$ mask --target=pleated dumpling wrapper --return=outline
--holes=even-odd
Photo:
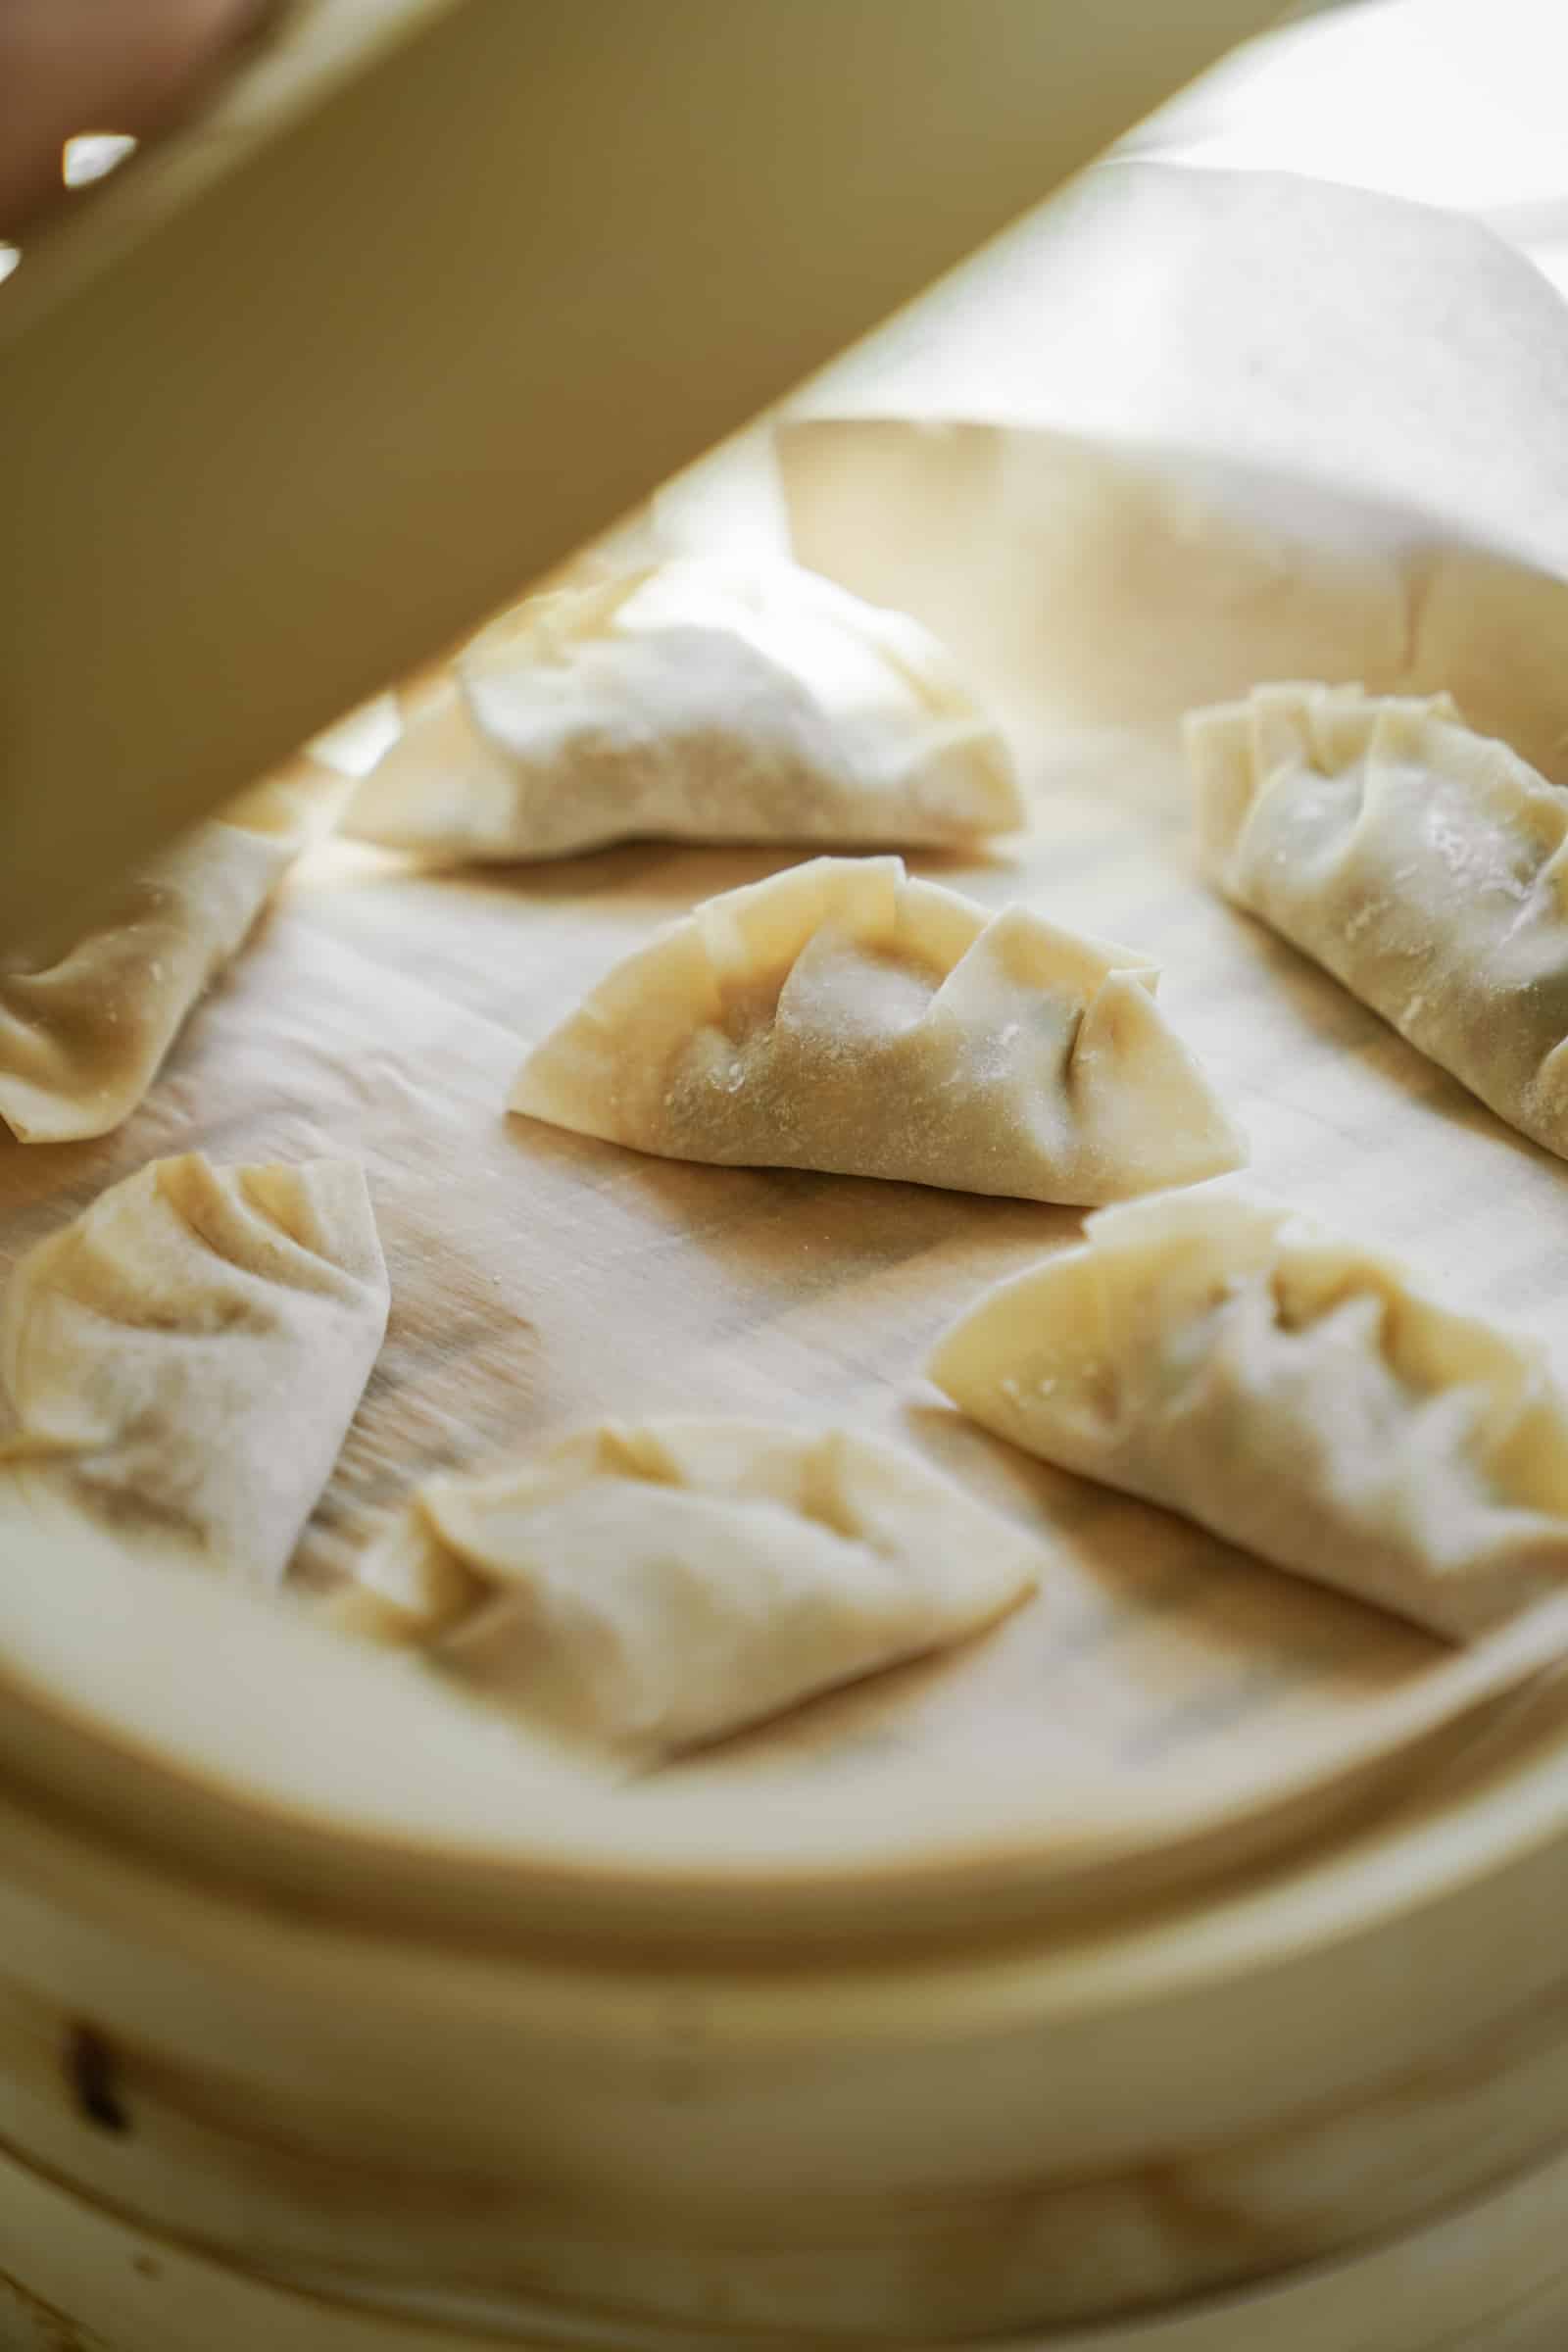
[[[1400,1266],[1312,1226],[1286,1207],[1222,1186],[1108,1209],[1087,1221],[1087,1242],[994,1289],[948,1333],[932,1360],[929,1377],[974,1420],[1045,1459],[1179,1512],[1277,1565],[1354,1594],[1455,1641],[1482,1631],[1568,1574],[1568,1411],[1533,1343],[1441,1305]]]
[[[1503,744],[1477,736],[1461,724],[1450,699],[1377,699],[1354,687],[1279,685],[1257,688],[1248,701],[1191,714],[1186,745],[1198,794],[1201,853],[1207,876],[1235,903],[1269,923],[1514,1127],[1568,1157],[1568,794],[1548,784]]]
[[[1041,1544],[900,1449],[840,1431],[823,1434],[751,1421],[669,1417],[637,1424],[608,1423],[564,1441],[533,1460],[480,1475],[433,1477],[360,1563],[360,1585],[333,1601],[336,1622],[385,1640],[422,1642],[443,1666],[551,1735],[637,1769],[765,1720],[826,1690],[974,1635],[1035,1590],[1042,1564]]]
[[[710,1162],[812,1169],[1069,1203],[1094,1203],[1203,1178],[1241,1164],[1247,1152],[1200,1066],[1155,1006],[1156,968],[1143,956],[1062,930],[1020,906],[995,914],[946,888],[907,878],[900,858],[817,859],[705,903],[613,969],[565,1022],[526,1056],[510,1098],[512,1109],[659,1155]]]
[[[17,1429],[0,1451],[0,1555],[8,1567],[43,1566],[49,1544],[105,1550],[117,1560],[198,1566],[257,1588],[276,1586],[328,1479],[383,1338],[390,1297],[366,1179],[357,1164],[335,1160],[216,1168],[194,1153],[151,1163],[105,1193],[83,1213],[18,1261],[0,1312],[0,1367]]]
[[[347,786],[325,774],[279,778],[253,790],[127,879],[86,932],[60,957],[0,956],[0,1119],[24,1143],[56,1143],[101,1136],[121,1125],[140,1103],[184,1021],[204,990],[239,950],[270,895],[295,858],[330,826]]]
[[[955,844],[1020,828],[1027,820],[1008,748],[937,641],[914,619],[869,606],[827,580],[784,562],[744,568],[687,558],[591,585],[536,598],[477,638],[355,793],[344,829],[367,840],[455,862],[553,858],[637,837],[730,843]]]

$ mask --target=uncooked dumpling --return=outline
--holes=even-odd
[[[1313,958],[1510,1123],[1556,1152],[1568,1153],[1568,800],[1505,746],[1466,730],[1446,696],[1425,701],[1370,698],[1354,687],[1282,685],[1257,688],[1248,702],[1194,713],[1186,723],[1205,869],[1221,890]]]
[[[1157,969],[1143,956],[1061,930],[1020,906],[996,915],[950,890],[906,877],[899,858],[818,859],[707,902],[612,971],[572,1015],[526,1057],[510,1098],[512,1109],[661,1155],[711,1162],[805,1168],[1085,1204],[1203,1178],[1241,1163],[1246,1151],[1200,1069],[1154,1004]]]
[[[188,1563],[263,1588],[277,1584],[331,1471],[381,1343],[388,1309],[388,1282],[364,1176],[357,1164],[333,1160],[217,1169],[194,1153],[152,1163],[102,1195],[81,1216],[24,1255],[13,1272],[0,1320],[0,1369],[18,1431],[0,1452],[0,1558],[41,1567],[50,1543],[106,1548],[118,1559]]]
[[[555,857],[637,836],[725,842],[951,844],[1016,829],[1027,821],[1005,743],[960,680],[946,653],[918,622],[869,606],[820,577],[783,563],[743,569],[706,561],[684,560],[534,600],[476,641],[354,795],[345,830],[370,841],[450,860],[519,860]]]
[[[501,1703],[574,1742],[643,1766],[723,1737],[827,1689],[974,1634],[1035,1589],[1041,1546],[908,1455],[842,1431],[819,1435],[748,1421],[668,1418],[638,1425],[608,1423],[524,1463],[483,1475],[431,1478],[360,1566],[361,1585],[332,1604],[337,1622],[383,1639],[425,1642],[441,1663]]]
[[[1315,1229],[1284,1206],[1220,1188],[1111,1208],[1088,1220],[1088,1242],[991,1291],[943,1340],[929,1376],[976,1421],[1046,1459],[1180,1512],[1279,1566],[1338,1587],[1455,1640],[1474,1634],[1568,1572],[1568,1410],[1532,1343],[1439,1304],[1397,1264]]]
[[[268,897],[297,855],[329,824],[347,787],[324,776],[278,779],[254,790],[128,879],[89,931],[60,959],[46,963],[0,957],[0,1119],[24,1143],[53,1143],[102,1136],[118,1126],[137,1107],[196,1000],[243,942]]]

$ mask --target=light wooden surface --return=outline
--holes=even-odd
[[[0,2152],[0,2344],[8,2352],[727,2352],[721,2338],[544,2328],[504,2331],[354,2310],[266,2285],[84,2203]],[[1560,2220],[1568,2198],[1568,2158],[1559,2157],[1483,2201],[1372,2252],[1257,2292],[1194,2304],[1179,2314],[1095,2330],[953,2344],[951,2352],[1558,2352],[1568,2330],[1568,2254]],[[14,2262],[34,2283],[23,2288],[4,2275]]]

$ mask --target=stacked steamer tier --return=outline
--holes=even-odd
[[[1095,1869],[1002,1841],[845,1866],[705,1867],[696,1838],[613,1856],[587,1795],[577,1868],[569,1820],[533,1860],[377,1835],[258,1792],[248,1727],[200,1774],[13,1689],[5,1695],[0,2079],[6,2124],[0,2239],[4,2341],[30,2343],[24,2313],[61,2314],[94,2352],[350,2352],[469,2345],[826,2346],[1004,2340],[1061,2352],[1213,2352],[1362,2344],[1371,2352],[1544,2352],[1568,2328],[1562,2120],[1568,2095],[1568,1965],[1559,1929],[1568,1883],[1568,1701],[1548,1681],[1316,1794]],[[285,1668],[298,1629],[268,1620],[261,1668]],[[293,1657],[308,1709],[321,1661],[309,1643]]]

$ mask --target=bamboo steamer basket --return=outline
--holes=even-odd
[[[1559,2159],[1429,2230],[1255,2292],[1189,2304],[1171,2317],[1052,2338],[1008,2339],[1015,2352],[1251,2352],[1261,2343],[1289,2352],[1318,2352],[1325,2345],[1374,2352],[1440,2343],[1445,2352],[1557,2352],[1568,2321],[1568,2289],[1558,2214],[1568,2183],[1568,2165]],[[0,2340],[24,2352],[200,2352],[220,2340],[228,2352],[471,2352],[476,2344],[506,2342],[526,2352],[561,2352],[587,2339],[554,2329],[502,2337],[415,2321],[395,2323],[252,2281],[81,2204],[0,2157],[0,2225],[24,2251],[30,2271],[86,2316],[79,2326],[12,2280],[0,2277]],[[12,2259],[12,2245],[0,2238],[0,2260]]]
[[[12,2167],[0,2204],[0,2275],[117,2352],[205,2344],[646,2343],[655,2347],[964,2341],[1007,2331],[1044,2346],[1184,2348],[1254,2341],[1224,2295],[1269,2280],[1270,2340],[1424,2352],[1489,2336],[1501,2284],[1559,2296],[1556,2156],[1568,2093],[1568,1970],[1559,1930],[1568,1884],[1568,1694],[1544,1680],[1264,1816],[1265,1838],[1187,1846],[1156,1878],[1133,1857],[1104,1884],[1036,1870],[1015,1850],[977,1873],[954,1856],[861,1888],[808,1870],[733,1884],[672,1863],[580,1873],[384,1838],[286,1803],[289,1757],[266,1783],[241,1706],[228,1747],[194,1771],[178,1721],[156,1740],[80,1672],[82,1586],[64,1611],[79,1628],[73,1705],[9,1666],[0,1711],[0,2132]],[[152,1600],[152,1642],[196,1608],[195,1643],[242,1631],[262,1690],[287,1670],[302,1722],[318,1713],[321,1672],[349,1678],[340,1715],[373,1758],[380,1735],[352,1689],[360,1657],[291,1619],[177,1579]],[[1377,2287],[1404,2259],[1386,2245],[1424,2225],[1484,2253],[1441,2295],[1413,2256],[1407,2294]],[[1324,2295],[1360,2314],[1361,2333],[1321,2333]]]
[[[540,1784],[534,1816],[506,1821],[479,1724],[369,1700],[362,1664],[224,1591],[138,1584],[134,1627],[108,1590],[25,1591],[25,1577],[0,1582],[0,2343],[115,2352],[446,2352],[480,2343],[720,2352],[1005,2342],[1039,2352],[1549,2352],[1568,2340],[1568,1696],[1547,1683],[1443,1723],[1416,1710],[1383,1742],[1168,1838],[1154,1820],[1095,1869],[971,1819],[913,1852],[825,1864],[788,1824],[731,1809],[728,1843],[616,1850],[570,1786]],[[150,1655],[223,1660],[245,1647],[247,1673],[171,1690],[139,1669]]]
[[[515,1733],[450,1691],[224,1587],[149,1570],[130,1591],[95,1564],[50,1559],[47,1573],[0,1579],[0,2340],[108,2352],[429,2352],[475,2343],[713,2352],[1007,2343],[1035,2352],[1556,2352],[1568,2333],[1568,1691],[1544,1676],[1507,1695],[1534,1635],[1417,1669],[1372,1664],[1364,1723],[1341,1709],[1334,1746],[1271,1785],[1255,1745],[1229,1790],[1173,1773],[1169,1808],[1064,1837],[1072,1806],[987,1785],[911,1784],[886,1840],[837,1783],[781,1818],[746,1784],[633,1831],[570,1777],[518,1781],[493,1769]],[[208,1050],[233,1055],[310,935],[280,924]],[[912,1256],[922,1317],[952,1311],[976,1275]],[[669,859],[656,888],[689,903],[695,870]],[[601,920],[642,920],[633,882]]]

